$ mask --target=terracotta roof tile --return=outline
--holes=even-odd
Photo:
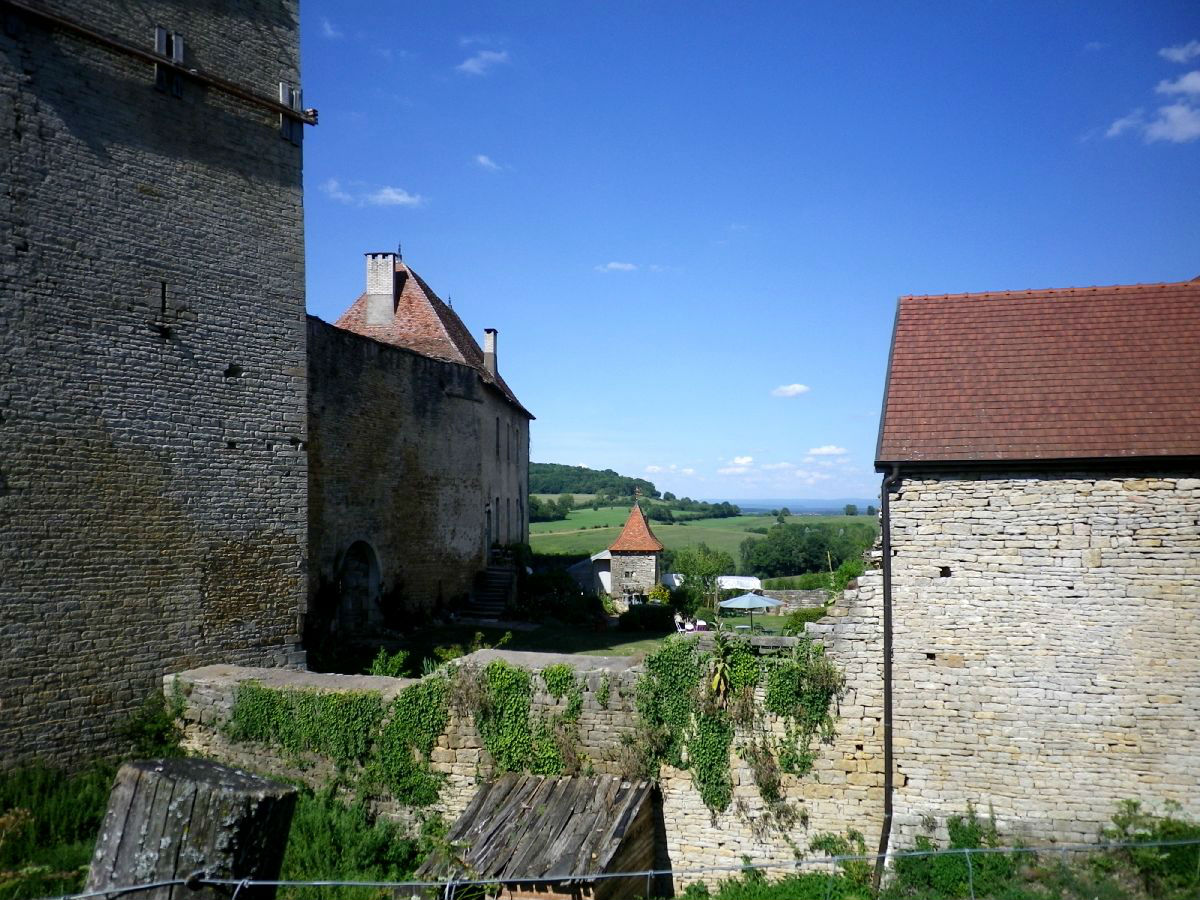
[[[1200,455],[1200,279],[1181,283],[914,297],[899,300],[876,462],[1023,460]]]
[[[629,516],[621,533],[616,540],[608,549],[612,552],[640,552],[647,553],[663,551],[664,547],[654,535],[638,504],[635,502],[630,512]]]
[[[367,325],[367,294],[362,294],[336,321],[334,326],[386,343],[413,351],[429,357],[465,364],[475,368],[485,382],[495,385],[508,400],[528,414],[499,373],[494,376],[485,370],[483,352],[455,311],[441,300],[422,278],[399,259],[395,266],[397,303],[393,319],[384,325]]]

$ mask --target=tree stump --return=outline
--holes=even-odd
[[[207,878],[270,880],[278,878],[296,798],[296,789],[201,759],[169,759],[126,763],[119,769],[91,865],[85,891],[119,890],[144,884],[181,879],[202,871]],[[182,884],[137,892],[130,900],[228,900],[233,887],[188,887]],[[243,888],[238,899],[268,900],[275,895],[274,888]]]

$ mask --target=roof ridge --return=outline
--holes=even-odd
[[[609,547],[609,551],[626,552],[658,552],[663,550],[664,546],[654,534],[640,507],[639,502],[635,500],[623,529],[616,540]]]
[[[462,361],[472,365],[476,364],[473,359],[468,359],[459,341],[447,326],[444,313],[447,313],[455,319],[469,340],[473,340],[461,319],[433,290],[418,273],[401,260],[397,259],[398,271],[402,269],[406,274],[411,276],[416,286],[424,296],[425,301],[433,311],[438,327],[447,341],[458,353],[462,357]]]
[[[1191,289],[1200,284],[1200,275],[1196,278],[1186,281],[1083,286],[1062,288],[1036,288],[1001,291],[988,291],[933,294],[908,294],[900,296],[899,300],[946,299],[957,299],[991,297],[1002,297],[1006,298],[1034,296],[1091,294],[1100,292],[1147,291],[1156,289],[1179,288]]]

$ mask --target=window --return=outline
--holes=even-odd
[[[496,459],[500,458],[500,418],[496,416],[495,447]]]
[[[280,113],[280,131],[281,137],[297,146],[301,144],[303,137],[303,122],[293,117]],[[302,111],[302,93],[299,87],[283,82],[279,82],[279,102],[283,105],[298,112]]]
[[[182,35],[167,30],[160,26],[155,28],[155,53],[178,65],[182,65],[184,60],[184,41]],[[176,97],[182,97],[182,77],[180,73],[160,64],[155,63],[155,85],[158,90],[169,93]]]

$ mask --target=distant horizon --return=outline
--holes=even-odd
[[[878,506],[878,498],[845,497],[841,498],[710,498],[699,498],[709,503],[728,502],[744,510],[787,508],[792,512],[830,509],[841,510],[846,504],[855,504],[862,510],[869,505]]]

